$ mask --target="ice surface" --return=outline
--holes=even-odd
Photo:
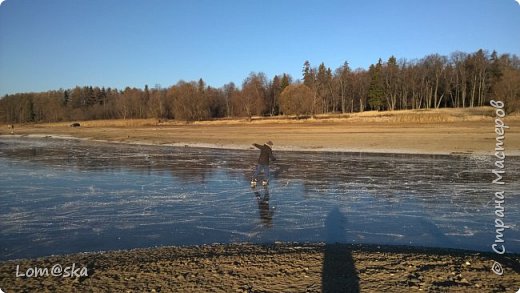
[[[494,191],[506,190],[505,223],[512,227],[503,232],[507,252],[520,252],[520,183],[520,157],[507,157],[505,186],[492,185],[494,157],[348,153],[278,152],[274,149],[278,159],[271,167],[272,173],[269,188],[250,189],[249,182],[258,153],[254,151],[128,145],[69,140],[14,138],[0,138],[0,260],[68,253],[156,246],[240,242],[267,243],[277,241],[314,241],[427,246],[490,251],[495,239]]]

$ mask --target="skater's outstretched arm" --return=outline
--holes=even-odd
[[[260,145],[255,143],[252,145],[259,149],[262,149],[262,145]]]

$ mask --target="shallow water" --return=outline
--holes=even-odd
[[[258,153],[254,150],[247,151],[127,145],[68,140],[13,138],[0,138],[0,260],[79,252],[160,246],[240,242],[267,243],[277,241],[314,241],[425,246],[490,251],[495,239],[494,191],[506,190],[505,223],[511,227],[503,232],[507,252],[520,252],[520,183],[520,157],[507,157],[505,186],[491,185],[494,158],[483,156],[394,155],[390,154],[294,152],[274,152],[278,159],[271,167],[272,173],[270,187],[251,189],[248,182]]]

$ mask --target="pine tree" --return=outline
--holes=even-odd
[[[382,69],[382,61],[380,58],[378,62],[375,66],[371,65],[369,69],[369,73],[371,77],[371,80],[368,91],[368,102],[371,109],[376,110],[382,110],[384,103],[383,104],[384,98],[384,87],[383,80],[381,75]]]
[[[62,105],[65,106],[68,104],[68,103],[70,99],[69,96],[68,90],[66,90],[63,92]]]
[[[285,88],[291,84],[291,77],[287,74],[284,73],[281,80],[280,88],[280,92],[282,92]]]

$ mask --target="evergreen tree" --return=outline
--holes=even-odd
[[[283,92],[284,89],[292,83],[292,81],[291,77],[287,74],[284,73],[282,76],[280,87],[280,91]]]
[[[65,106],[70,102],[68,101],[70,100],[68,90],[66,90],[63,92],[62,105]]]
[[[368,102],[371,109],[376,110],[382,110],[384,105],[384,85],[382,77],[382,61],[380,58],[378,62],[375,66],[371,65],[369,69],[369,73],[371,77],[371,80],[368,91]]]

